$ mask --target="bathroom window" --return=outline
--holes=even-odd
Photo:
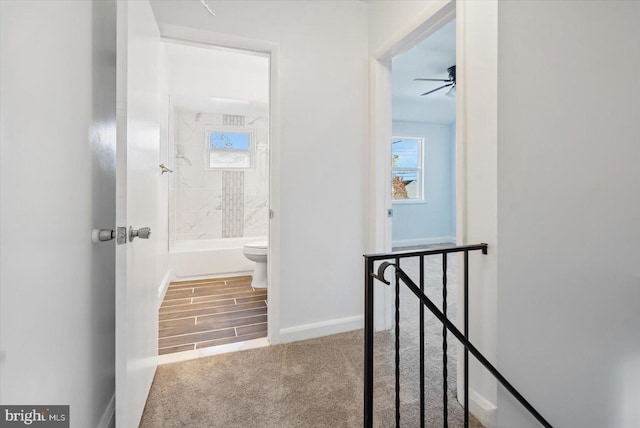
[[[206,161],[208,169],[228,169],[235,170],[252,169],[254,166],[254,157],[255,137],[253,131],[249,130],[207,128],[205,143],[207,147],[207,157]]]
[[[424,201],[423,159],[424,138],[413,138],[393,137],[391,146],[392,148],[392,196],[393,202],[420,202]]]

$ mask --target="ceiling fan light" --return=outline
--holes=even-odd
[[[445,95],[449,97],[454,98],[456,97],[456,84],[452,85],[450,89],[449,89]]]

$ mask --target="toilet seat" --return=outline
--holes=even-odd
[[[244,245],[245,248],[256,249],[262,249],[266,250],[268,247],[268,242],[266,241],[254,241],[256,242],[251,242]]]

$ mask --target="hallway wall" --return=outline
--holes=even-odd
[[[362,303],[363,297],[361,271],[362,255],[365,251],[367,171],[367,119],[368,106],[367,5],[359,1],[321,2],[314,1],[218,2],[212,5],[217,17],[210,16],[201,6],[183,7],[177,2],[151,1],[160,25],[181,25],[239,38],[273,43],[279,47],[279,78],[275,89],[279,110],[271,113],[279,118],[278,140],[272,142],[272,161],[278,166],[271,196],[280,198],[274,207],[274,220],[280,224],[279,242],[270,242],[272,253],[280,254],[280,332],[270,332],[273,338],[289,341],[359,328],[362,324]]]
[[[115,241],[91,244],[92,228],[114,228],[115,221],[116,7],[115,2],[1,1],[0,6],[0,131],[1,150],[0,163],[0,402],[4,405],[70,405],[71,427],[103,427],[113,422],[115,373],[114,359]]]
[[[499,2],[499,33],[498,234],[500,241],[501,261],[498,272],[498,365],[554,426],[577,426],[586,428],[638,426],[640,419],[640,274],[638,243],[640,239],[640,200],[637,193],[640,180],[640,81],[637,74],[640,69],[640,3],[624,1],[550,1]],[[501,391],[499,398],[498,426],[539,427]]]

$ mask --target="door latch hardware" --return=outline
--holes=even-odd
[[[133,241],[134,237],[138,237],[142,239],[149,239],[149,238],[151,234],[151,230],[149,227],[145,227],[138,229],[134,229],[131,225],[129,228],[129,241]]]
[[[393,209],[387,209],[387,216],[389,217],[393,217]]]
[[[109,241],[115,238],[115,233],[113,230],[105,229],[93,229],[92,232],[92,242],[95,243],[100,242]]]
[[[116,241],[118,245],[121,245],[126,244],[127,240],[127,231],[126,227],[117,227],[117,239]]]

